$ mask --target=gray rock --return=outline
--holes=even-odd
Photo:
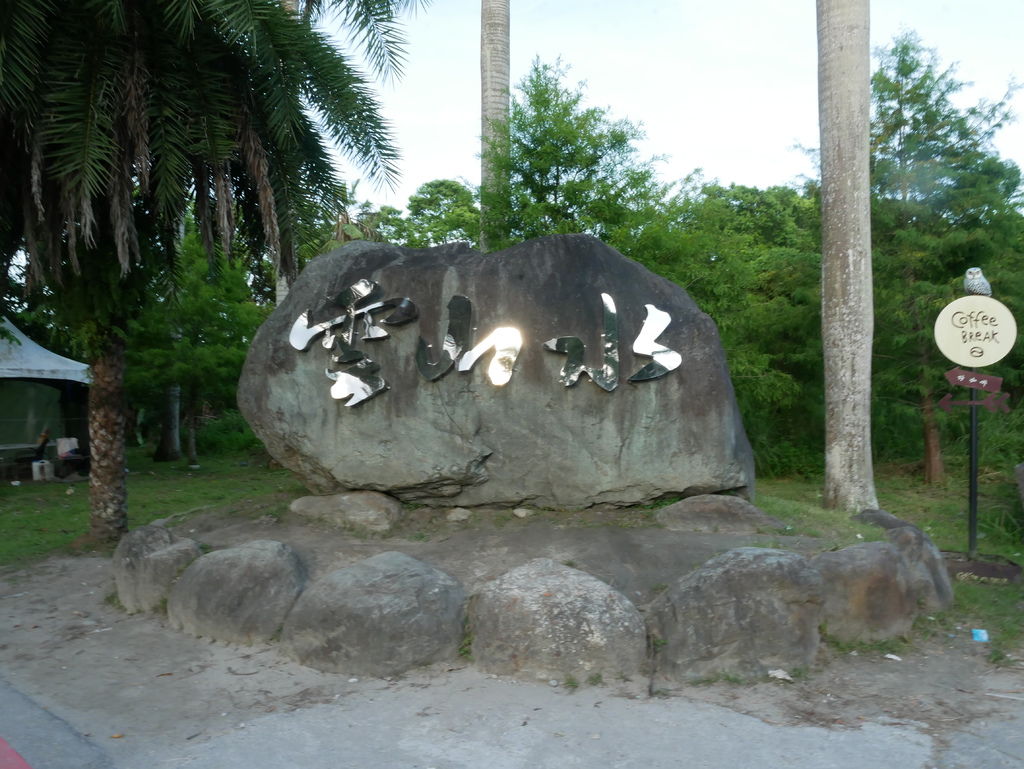
[[[324,522],[340,528],[354,527],[380,533],[385,533],[391,530],[402,516],[402,506],[399,501],[387,495],[370,491],[356,491],[320,496],[308,496],[294,500],[289,507],[290,512],[308,519]]]
[[[188,538],[180,538],[162,526],[146,525],[134,529],[121,539],[112,557],[111,568],[119,601],[129,613],[158,610],[167,598],[172,584],[187,566],[202,554],[198,543]]]
[[[239,546],[206,554],[190,565],[172,588],[168,602],[168,619],[171,626],[191,634],[229,642],[246,643],[269,640],[277,634],[286,616],[306,583],[306,569],[296,553],[286,544],[268,540],[257,540]]]
[[[821,575],[801,555],[774,549],[738,548],[717,556],[695,571],[676,580],[649,606],[648,617],[656,651],[655,664],[657,673],[672,679],[697,679],[724,673],[759,676],[776,667],[790,671],[811,665],[818,647],[823,595]]]
[[[595,577],[542,557],[510,571],[480,589],[470,602],[470,627],[473,635],[472,652],[475,663],[484,671],[504,675],[530,674],[542,679],[574,676],[581,680],[597,675],[607,679],[622,675],[629,676],[642,672],[646,655],[646,633],[641,616],[635,606],[623,595]]]
[[[851,517],[855,520],[864,523],[875,525],[885,529],[891,529],[912,525],[907,522],[897,517],[883,509],[867,509]]]
[[[745,534],[767,529],[783,529],[784,523],[768,515],[747,500],[733,495],[705,494],[686,498],[656,511],[656,519],[668,529],[709,533]]]
[[[446,520],[449,522],[464,522],[469,520],[472,516],[472,512],[464,508],[458,507],[449,511],[446,516]]]
[[[898,548],[907,564],[916,601],[922,607],[931,611],[943,610],[950,607],[953,601],[952,585],[942,554],[926,534],[915,526],[909,526],[887,529],[888,539]]]
[[[871,542],[854,545],[837,551],[821,553],[810,562],[821,573],[824,591],[823,619],[829,635],[841,641],[872,641],[906,636],[910,631],[918,610],[917,598],[906,559],[895,545],[887,542]]]
[[[311,261],[255,337],[238,388],[239,407],[274,459],[295,472],[314,493],[326,494],[345,489],[368,489],[438,506],[518,505],[581,507],[604,503],[630,505],[672,494],[690,495],[728,490],[753,491],[753,464],[715,324],[681,289],[589,236],[569,235],[540,238],[485,257],[461,244],[420,250],[366,242],[353,243]],[[302,352],[289,344],[290,330],[304,312],[313,325],[347,313],[334,299],[364,278],[381,285],[381,299],[409,297],[419,313],[416,322],[384,326],[387,310],[374,314],[374,321],[390,335],[367,343],[361,315],[353,348],[371,357],[379,392],[353,407],[332,398],[325,370],[358,371],[353,364],[332,364],[319,335]],[[501,326],[516,328],[523,342],[507,385],[495,386],[486,376],[490,353],[467,371],[450,370],[431,381],[420,373],[416,360],[418,339],[423,338],[428,362],[438,361],[449,322],[448,304],[456,294],[472,301],[473,345]],[[606,393],[584,374],[572,388],[559,381],[569,356],[544,348],[551,339],[575,336],[586,346],[584,364],[600,368],[604,322],[603,292],[612,297],[617,311],[620,363],[617,389]],[[658,378],[630,383],[628,379],[653,361],[631,349],[646,320],[648,303],[672,317],[656,343],[682,355],[683,365]]]
[[[329,573],[312,584],[295,604],[285,624],[282,635],[283,651],[301,663],[322,671],[379,676],[395,675],[414,667],[455,658],[464,633],[465,595],[460,584],[450,576],[427,564],[399,552],[384,552],[351,566]]]

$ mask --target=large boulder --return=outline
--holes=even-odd
[[[414,667],[455,658],[463,636],[466,594],[454,578],[425,563],[399,552],[384,552],[348,567],[329,573],[312,584],[295,604],[283,628],[282,640],[284,651],[302,664],[322,671],[381,676],[395,675]]]
[[[681,289],[589,236],[543,237],[485,257],[464,244],[417,250],[375,243],[354,243],[311,261],[254,339],[239,383],[238,400],[242,412],[275,460],[297,473],[315,494],[328,494],[349,489],[381,490],[400,499],[447,506],[495,504],[582,507],[598,503],[629,505],[673,494],[688,495],[733,490],[749,495],[753,484],[753,464],[715,324]]]
[[[823,596],[822,577],[803,556],[788,551],[740,547],[713,558],[697,570],[676,580],[649,606],[648,617],[656,651],[655,662],[657,673],[670,679],[698,679],[721,674],[760,676],[775,668],[792,670],[811,666],[818,648]]]
[[[234,547],[206,554],[191,564],[172,588],[167,605],[169,625],[194,635],[230,642],[247,643],[270,640],[278,633],[287,614],[306,584],[307,574],[305,566],[292,548],[284,543],[268,540],[258,540]]]
[[[191,539],[178,537],[164,527],[153,525],[145,525],[133,529],[121,539],[113,554],[111,566],[118,598],[126,610],[131,613],[159,610],[166,600],[172,585],[185,568],[202,554],[199,544]]]
[[[473,635],[472,652],[476,664],[484,671],[508,675],[530,674],[543,678],[573,676],[578,678],[631,676],[642,672],[646,655],[646,631],[639,611],[625,596],[597,578],[549,559],[539,558],[510,571],[484,586],[472,599],[470,605],[470,627]]]
[[[908,563],[896,546],[887,542],[871,542],[857,544],[840,550],[821,553],[810,562],[821,573],[824,587],[823,619],[828,635],[842,641],[870,641],[901,637],[909,633],[918,610],[917,593]]]

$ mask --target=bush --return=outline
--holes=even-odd
[[[203,422],[196,436],[197,450],[200,454],[211,455],[239,452],[261,448],[262,444],[238,411],[226,411],[216,417]]]

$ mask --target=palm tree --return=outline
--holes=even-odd
[[[269,253],[284,275],[294,275],[296,245],[323,210],[337,210],[345,191],[334,171],[328,145],[331,141],[375,179],[395,179],[397,155],[366,78],[303,16],[288,11],[279,0],[33,0],[0,6],[0,259],[7,265],[24,253],[28,284],[48,287],[91,358],[93,378],[90,402],[91,536],[103,540],[117,539],[126,529],[122,400],[125,320],[144,299],[147,269],[173,258],[182,219],[193,205],[205,247],[229,253],[236,229],[253,257]],[[401,54],[391,36],[395,14],[411,0],[336,0],[332,4],[372,51],[384,52],[384,68]]]
[[[481,0],[481,92],[482,98],[481,121],[482,140],[481,163],[481,251],[487,252],[487,202],[489,197],[500,192],[501,180],[497,178],[492,156],[506,134],[509,114],[510,68],[510,23],[509,0]]]
[[[858,512],[877,505],[872,466],[870,409],[873,308],[871,256],[869,154],[870,100],[869,0],[817,0],[822,193],[822,330],[825,368],[826,448],[825,506]]]

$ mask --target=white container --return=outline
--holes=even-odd
[[[54,478],[54,468],[52,463],[47,460],[38,460],[32,462],[32,476],[34,481],[52,481]]]

